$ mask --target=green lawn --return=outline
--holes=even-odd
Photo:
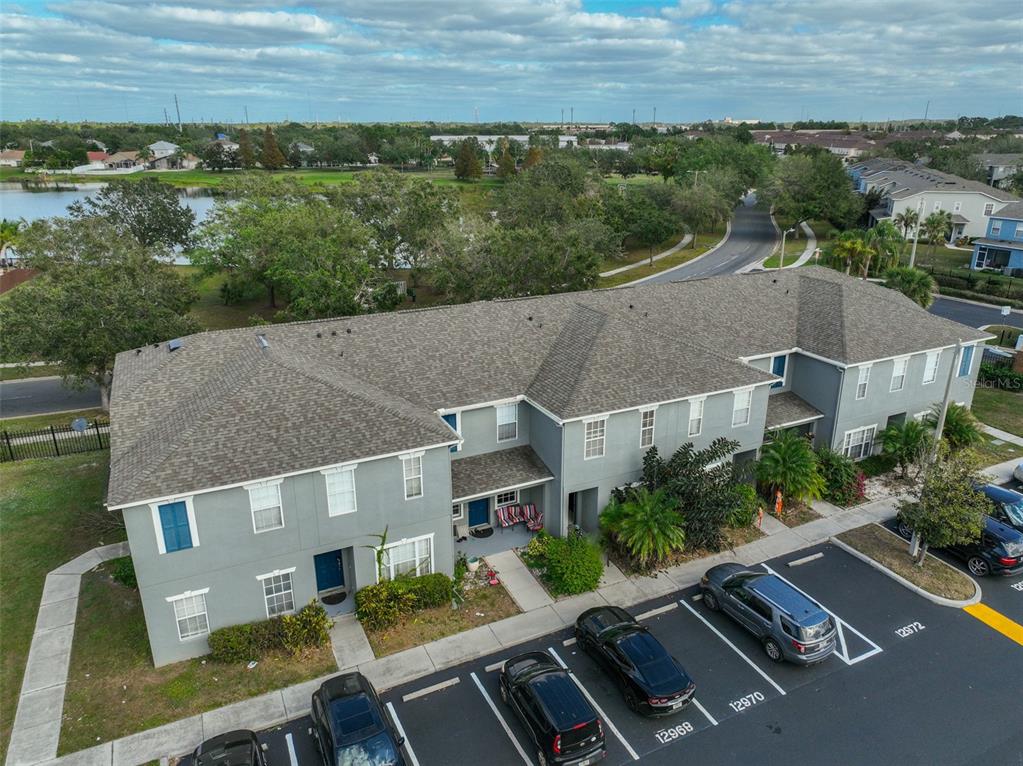
[[[109,413],[99,408],[93,408],[63,413],[52,413],[5,419],[0,420],[0,430],[10,430],[15,431],[32,430],[49,427],[50,425],[59,426],[68,426],[75,418],[82,417],[90,421],[96,418],[106,419]]]
[[[1023,457],[1023,448],[1006,442],[998,445],[994,444],[995,438],[984,434],[984,441],[972,449],[977,454],[979,466],[984,467]]]
[[[599,268],[600,273],[631,264],[650,260],[650,248],[644,247],[637,247],[626,239],[626,248],[621,257],[613,259],[604,259]],[[678,232],[652,247],[654,256],[678,244],[685,232]]]
[[[247,326],[251,324],[250,317],[257,316],[270,322],[282,306],[274,308],[269,306],[267,297],[263,295],[248,301],[225,306],[219,290],[227,278],[226,272],[204,277],[196,266],[182,265],[173,267],[194,281],[200,299],[192,306],[191,313],[204,329],[215,330]]]
[[[0,538],[3,542],[3,554],[0,558],[0,626],[0,750],[6,752],[25,665],[46,573],[95,546],[124,540],[124,531],[101,531],[96,519],[108,518],[102,506],[106,485],[109,455],[105,450],[73,456],[0,464]]]
[[[990,345],[996,345],[1014,349],[1018,337],[1023,331],[1016,327],[1001,325],[992,325],[987,328],[987,332],[999,336],[986,342]]]
[[[979,383],[974,393],[972,408],[973,412],[980,421],[995,428],[1023,437],[1023,393],[987,387]]]
[[[632,269],[610,277],[600,278],[597,284],[597,288],[604,288],[615,287],[662,271],[687,262],[704,253],[719,242],[724,235],[724,228],[704,234],[699,234],[696,238],[695,247],[686,247],[672,255],[654,262],[653,266],[645,265]]]
[[[33,378],[53,376],[58,374],[55,367],[51,365],[35,365],[20,368],[16,367],[0,367],[0,381],[5,381],[29,378]]]
[[[968,270],[972,255],[971,251],[963,251],[951,249],[939,245],[932,251],[932,246],[921,241],[918,244],[915,265],[919,267],[932,267],[936,269],[951,271]],[[911,246],[911,242],[907,248],[907,255]]]

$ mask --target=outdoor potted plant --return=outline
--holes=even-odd
[[[475,573],[480,565],[480,561],[479,557],[475,556],[470,556],[467,560],[467,568],[470,573]]]

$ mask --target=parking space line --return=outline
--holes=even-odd
[[[407,753],[411,762],[412,766],[419,766],[419,763],[404,729],[392,703],[387,701],[386,706],[400,736],[404,741],[403,747]]]
[[[964,611],[993,629],[1019,644],[1023,646],[1023,626],[982,603],[978,603],[963,608]]]
[[[291,766],[298,766],[297,756],[294,745],[293,736],[291,732],[286,733],[286,740],[289,757]]]
[[[636,616],[636,621],[646,620],[673,610],[677,608],[677,604],[673,602],[664,606],[653,609]]]
[[[470,675],[479,691],[482,695],[508,737],[521,757],[524,763],[528,766],[533,766],[532,762],[526,754],[505,720],[498,710],[494,702],[481,683],[477,675],[473,671]]]
[[[713,726],[717,726],[718,722],[702,705],[698,700],[694,697],[692,701],[697,708],[707,719]]]
[[[769,683],[782,695],[786,694],[785,690],[747,656],[733,643],[719,631],[707,620],[688,604],[681,600],[680,603],[702,622],[741,658],[762,677]]]
[[[407,702],[429,694],[458,684],[461,680],[457,677],[429,686],[407,694],[402,697],[402,702]]]
[[[490,664],[485,667],[485,672],[493,672],[502,669],[506,661],[503,660],[498,662]]]
[[[575,675],[568,667],[553,648],[548,647],[548,651],[562,668],[567,672],[569,676],[589,701],[606,725],[622,744],[634,760],[639,760],[639,756],[629,743]]]
[[[852,665],[869,658],[883,651],[881,647],[839,616],[822,604],[824,611],[832,617],[835,621],[843,653],[835,652],[847,665]],[[853,633],[874,648],[854,658],[849,658],[844,635],[844,628],[848,628]],[[766,564],[760,564],[766,571],[777,577],[802,594],[814,601],[818,601],[772,569]]]

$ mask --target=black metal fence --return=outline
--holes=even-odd
[[[70,426],[50,426],[37,429],[15,430],[0,430],[0,463],[35,458],[54,457],[105,449],[109,447],[109,421],[95,419],[86,423],[84,429],[78,430]]]

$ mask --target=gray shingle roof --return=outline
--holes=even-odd
[[[1015,201],[1017,197],[1003,190],[920,165],[903,161],[878,158],[854,165],[853,169],[861,170],[861,179],[880,186],[895,184],[884,193],[896,200],[924,192],[952,192],[961,191],[982,193],[994,199],[1002,201]]]
[[[997,211],[990,217],[1017,220],[1023,220],[1023,200],[1016,202],[1012,202]]]
[[[771,429],[808,422],[824,416],[821,412],[793,392],[783,392],[769,396],[765,425],[767,429]]]
[[[898,293],[818,266],[797,269],[652,285],[202,333],[184,338],[181,349],[170,353],[165,344],[118,354],[112,392],[111,473],[107,503],[120,505],[450,442],[454,436],[435,411],[524,396],[561,418],[574,418],[771,381],[774,377],[743,363],[741,358],[796,348],[847,364],[906,354],[985,337],[983,333],[932,315]],[[264,335],[269,347],[261,350],[256,333]]]
[[[502,489],[546,481],[553,478],[553,474],[531,447],[522,446],[451,460],[452,499],[457,501],[495,492]]]

